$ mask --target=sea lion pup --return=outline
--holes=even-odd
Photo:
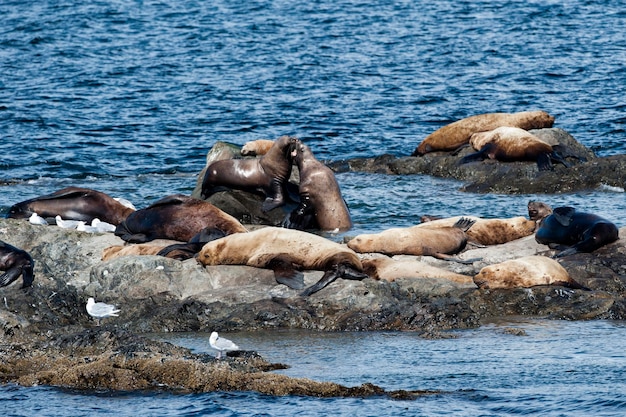
[[[573,207],[556,207],[541,223],[535,234],[535,238],[538,243],[547,245],[554,249],[561,250],[555,257],[561,257],[571,255],[580,252],[592,252],[600,247],[613,242],[619,239],[619,232],[615,224],[606,219],[594,214],[579,212]]]
[[[51,194],[38,197],[15,204],[9,210],[7,218],[29,218],[34,212],[44,218],[55,218],[57,215],[66,220],[75,220],[90,223],[96,218],[102,221],[115,225],[120,223],[130,214],[136,210],[124,204],[104,193],[91,189],[75,187],[66,187]]]
[[[451,227],[462,218],[470,219],[475,222],[466,233],[469,242],[487,246],[492,245],[502,244],[528,236],[534,233],[536,226],[536,222],[521,216],[510,218],[497,218],[491,219],[472,216],[458,216],[447,218],[428,220],[431,216],[422,216],[422,223],[416,226],[429,228],[438,227]]]
[[[478,152],[470,154],[462,158],[458,163],[463,164],[470,162],[483,160],[487,158],[505,162],[518,161],[536,161],[540,171],[553,170],[553,166],[552,161],[560,163],[569,168],[569,165],[559,153],[555,151],[553,147],[536,136],[523,129],[515,127],[503,126],[487,132],[481,132],[473,134],[470,139],[470,143]]]
[[[216,192],[221,191],[226,187],[252,192],[262,192],[266,197],[261,209],[265,212],[284,204],[286,195],[285,184],[290,177],[295,149],[298,139],[290,136],[281,136],[274,143],[267,153],[260,158],[244,159],[230,159],[215,161],[207,167],[202,183],[201,194],[202,198],[207,198]]]
[[[379,258],[365,259],[361,261],[366,274],[372,278],[378,280],[384,280],[392,282],[400,278],[436,278],[449,280],[461,284],[473,284],[473,280],[471,276],[460,274],[444,269],[433,266],[426,263],[415,260],[397,260],[387,257],[377,257]]]
[[[17,248],[5,242],[0,241],[0,270],[5,271],[0,277],[0,287],[4,287],[7,286],[22,276],[22,288],[26,288],[31,286],[34,280],[34,261],[30,255],[25,251]]]
[[[548,257],[543,256],[533,255],[510,260],[500,263],[487,266],[481,269],[479,273],[473,277],[474,282],[480,289],[513,288],[524,288],[543,285],[558,285],[576,289],[590,290],[572,279],[564,268],[556,261]]]
[[[440,151],[453,151],[464,145],[468,144],[471,135],[477,132],[489,131],[502,126],[509,126],[518,127],[526,130],[552,127],[554,121],[554,117],[543,111],[527,111],[515,113],[489,113],[471,116],[446,125],[427,136],[414,151],[410,156],[420,156],[429,152]]]
[[[314,228],[318,228],[323,231],[348,231],[352,226],[351,217],[347,206],[341,194],[339,185],[332,170],[315,158],[312,152],[308,146],[300,142],[296,147],[296,155],[294,159],[298,167],[300,180],[299,186],[300,202],[299,206],[286,217],[283,226],[289,228],[302,230]]]
[[[547,204],[542,202],[536,201],[529,201],[527,206],[528,210],[529,218],[534,221],[539,225],[542,220],[552,213],[552,208]]]
[[[265,155],[269,150],[273,146],[274,142],[273,140],[263,139],[258,139],[260,140],[249,141],[244,144],[241,149],[241,155],[246,156],[258,156]]]
[[[321,270],[326,272],[319,281],[303,291],[300,295],[308,296],[324,288],[338,278],[361,280],[367,277],[356,253],[343,245],[317,235],[302,231],[277,227],[266,227],[246,233],[234,234],[206,243],[196,258],[202,265],[246,265],[255,267],[273,269],[277,282],[299,290],[303,287],[303,275],[295,270]]]
[[[179,194],[174,194],[159,200],[146,208],[135,211],[116,227],[115,234],[127,242],[136,243],[144,243],[156,239],[168,239],[187,242],[196,234],[206,227],[218,229],[227,234],[247,232],[246,228],[236,219],[208,202]]]
[[[351,249],[360,253],[370,253],[375,252],[390,255],[397,255],[401,254],[423,256],[432,256],[439,259],[461,262],[468,262],[449,256],[459,252],[465,248],[467,241],[466,231],[474,224],[473,220],[462,218],[450,227],[437,227],[429,228],[419,225],[406,228],[391,228],[375,234],[361,234],[350,240],[346,245]]]

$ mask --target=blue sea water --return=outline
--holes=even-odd
[[[99,0],[80,2],[67,0],[0,0],[0,215],[14,203],[72,185],[93,188],[144,206],[170,193],[191,193],[208,150],[218,140],[236,143],[291,134],[307,142],[320,160],[335,160],[384,154],[408,155],[428,133],[450,122],[479,113],[543,109],[556,117],[556,124],[601,156],[625,153],[626,58],[626,2],[622,1],[381,1],[335,0],[291,1]],[[473,376],[489,374],[499,363],[487,360],[449,378],[459,382],[454,395],[435,396],[421,401],[425,408],[400,402],[369,400],[326,400],[299,398],[275,398],[238,393],[183,396],[164,394],[82,394],[46,388],[3,387],[0,394],[14,414],[73,415],[77,409],[87,414],[114,409],[119,414],[181,415],[290,415],[294,414],[433,415],[449,412],[468,415],[624,415],[624,386],[615,401],[608,393],[615,387],[612,370],[623,370],[624,360],[598,347],[599,368],[565,373],[584,386],[561,401],[526,388],[518,379],[498,378],[482,389]],[[533,195],[462,194],[458,181],[421,176],[396,176],[344,173],[337,177],[355,222],[353,233],[416,224],[422,214],[506,217],[526,214],[526,201],[538,198],[554,206],[570,205],[608,217],[622,228],[626,204],[623,189],[606,187],[575,194]],[[624,346],[623,325],[592,323],[556,323],[555,345],[570,345],[573,338],[591,343],[600,336]],[[398,377],[400,388],[441,388],[449,385],[430,384],[421,371]],[[478,331],[477,337],[492,340],[481,357],[497,360],[507,336]],[[383,344],[376,359],[394,368],[413,350],[386,351]],[[551,391],[566,391],[572,380],[552,381],[540,372],[536,383]],[[357,372],[350,383],[373,382],[389,388],[382,376]],[[407,335],[373,335],[402,343],[427,343]],[[369,334],[336,339],[331,351],[357,337],[369,339]],[[447,342],[475,357],[458,339]],[[329,357],[331,367],[339,365],[344,358]],[[590,381],[607,373],[607,384]],[[444,368],[450,365],[445,359],[437,365]],[[530,365],[540,369],[544,361]]]

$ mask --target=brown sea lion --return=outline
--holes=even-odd
[[[222,191],[224,187],[238,189],[246,191],[263,193],[266,198],[261,208],[266,212],[285,203],[286,194],[285,185],[291,174],[292,165],[296,144],[300,141],[295,137],[283,136],[278,138],[268,152],[260,158],[244,159],[232,159],[220,160],[212,163],[207,167],[202,184],[201,197],[206,198],[218,191]]]
[[[513,241],[532,234],[536,227],[536,221],[527,219],[522,216],[510,218],[496,218],[492,219],[469,216],[459,216],[432,220],[428,221],[428,216],[422,216],[423,223],[416,226],[429,228],[436,227],[451,227],[462,218],[466,218],[474,221],[474,223],[466,233],[469,241],[483,245],[495,245]]]
[[[470,136],[475,133],[492,130],[501,126],[509,126],[518,127],[526,130],[552,127],[554,121],[554,117],[543,111],[525,111],[516,113],[489,113],[471,116],[446,125],[427,136],[414,151],[411,156],[417,156],[436,151],[453,151],[464,145],[469,144]]]
[[[482,268],[478,274],[474,276],[474,283],[481,289],[512,288],[524,288],[545,285],[558,285],[578,289],[589,290],[575,281],[571,278],[566,270],[556,261],[548,257],[544,256],[533,255],[510,260]]]
[[[226,234],[247,232],[246,228],[233,217],[205,201],[182,195],[178,194],[168,196],[159,200],[148,207],[134,212],[116,227],[115,234],[128,242],[135,243],[142,243],[157,239],[170,239],[183,242],[187,242],[204,228],[211,228],[218,229]]]
[[[535,234],[536,242],[561,250],[555,257],[561,257],[571,255],[580,252],[592,252],[601,247],[619,239],[619,232],[617,226],[610,221],[595,214],[579,212],[572,207],[556,207],[541,223]]]
[[[471,136],[470,143],[478,152],[470,154],[462,158],[458,163],[462,164],[475,161],[479,161],[487,158],[505,162],[518,161],[536,161],[540,171],[553,170],[552,160],[568,167],[569,165],[559,153],[555,151],[553,147],[536,136],[523,129],[515,127],[503,126],[490,131],[476,133]]]
[[[538,224],[545,218],[552,213],[552,208],[547,204],[542,202],[536,201],[529,201],[527,206],[528,210],[529,218],[534,221]]]
[[[300,181],[299,186],[300,202],[299,206],[289,214],[283,223],[284,227],[302,230],[314,228],[318,228],[323,231],[348,231],[352,226],[352,220],[347,206],[341,194],[339,185],[332,170],[316,159],[308,146],[300,142],[296,147],[296,155],[294,159],[298,166]]]
[[[460,274],[441,268],[439,268],[417,260],[397,260],[387,257],[376,257],[378,258],[365,259],[361,260],[365,273],[369,276],[374,279],[392,282],[401,278],[436,278],[449,280],[461,284],[473,284],[473,280],[471,276]]]
[[[15,204],[9,210],[7,218],[29,218],[34,212],[44,218],[54,218],[58,215],[65,220],[75,220],[91,223],[95,218],[114,225],[121,223],[127,216],[136,210],[123,204],[104,193],[90,189],[75,187],[67,187],[48,195],[38,197]]]
[[[262,139],[258,139],[260,140],[249,141],[244,144],[241,149],[241,155],[246,156],[258,156],[265,155],[274,144],[274,140]]]
[[[361,280],[367,277],[356,253],[345,246],[314,234],[302,231],[275,227],[266,227],[243,234],[234,234],[206,243],[196,258],[202,265],[246,265],[255,267],[273,269],[277,282],[299,290],[303,287],[303,276],[295,270],[321,270],[325,272],[322,278],[315,284],[304,290],[300,295],[307,296],[320,290],[338,278]]]
[[[8,244],[7,242],[0,241],[0,270],[5,271],[0,277],[0,287],[4,287],[7,286],[22,276],[22,288],[26,288],[31,286],[34,280],[34,261],[30,255],[25,251]]]
[[[380,253],[388,255],[396,255],[401,254],[423,256],[432,256],[439,259],[461,261],[449,255],[456,254],[465,248],[467,241],[466,231],[473,225],[473,220],[462,218],[450,227],[435,227],[429,228],[419,225],[406,228],[391,228],[375,234],[361,234],[350,240],[346,245],[358,253]]]

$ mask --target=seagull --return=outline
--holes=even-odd
[[[31,224],[38,225],[48,225],[48,223],[45,218],[42,217],[37,214],[38,213],[33,212],[29,219],[29,221]]]
[[[95,228],[98,232],[113,232],[116,230],[116,226],[110,223],[105,222],[95,217],[92,221],[91,226]]]
[[[95,302],[94,298],[89,297],[87,302],[86,309],[89,315],[95,318],[98,326],[100,325],[100,319],[113,316],[117,317],[120,310],[113,305],[108,304],[101,302]]]
[[[62,228],[75,229],[82,223],[83,225],[86,224],[82,221],[72,220],[63,220],[60,215],[56,215],[55,219],[57,226],[58,226]]]
[[[239,350],[239,347],[229,339],[221,338],[219,337],[217,332],[213,331],[210,336],[209,341],[211,347],[218,350],[217,359],[221,359],[222,352],[233,351]]]

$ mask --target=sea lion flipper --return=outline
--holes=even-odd
[[[304,288],[304,275],[293,267],[293,263],[289,257],[284,255],[279,255],[270,260],[267,264],[266,267],[273,270],[276,281],[293,289],[300,289]]]
[[[282,226],[286,228],[300,230],[305,230],[309,228],[314,228],[315,222],[315,214],[313,206],[310,203],[310,199],[307,197],[301,197],[301,201],[300,205],[284,218]]]
[[[537,156],[537,164],[539,171],[550,171],[555,170],[551,161],[550,154],[546,153],[542,153]]]
[[[312,285],[300,293],[300,296],[309,296],[319,291],[324,288],[328,285],[336,280],[339,276],[339,269],[337,265],[331,269],[325,272],[321,279],[316,283]]]
[[[7,270],[4,274],[0,275],[0,287],[4,287],[7,286],[13,282],[18,279],[18,278],[22,272],[22,267],[20,266],[16,266]]]
[[[465,217],[462,217],[452,226],[458,228],[466,232],[474,225],[475,222],[476,221]]]
[[[568,227],[573,220],[573,216],[576,210],[572,207],[558,207],[553,210],[552,216],[557,220],[557,222],[563,226]]]
[[[181,244],[174,244],[167,246],[160,250],[156,255],[166,257],[173,259],[182,260],[190,259],[197,253],[200,251],[203,245],[199,243],[183,243]]]

